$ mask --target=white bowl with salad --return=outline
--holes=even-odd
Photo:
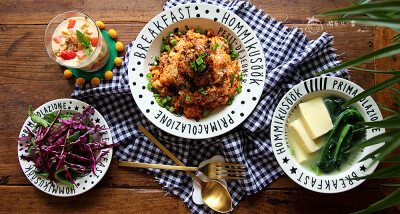
[[[57,99],[44,104],[33,111],[31,106],[29,106],[29,117],[25,122],[20,132],[18,140],[18,156],[21,167],[25,175],[33,185],[45,193],[56,196],[65,197],[78,195],[87,191],[95,186],[102,178],[105,174],[111,162],[113,147],[118,144],[113,144],[112,138],[106,122],[100,113],[89,105],[81,101],[73,99]]]
[[[347,107],[341,108],[344,103],[363,91],[361,87],[350,81],[335,77],[317,77],[301,82],[284,95],[274,112],[271,128],[271,141],[275,157],[282,168],[291,179],[300,185],[310,190],[323,193],[336,193],[350,190],[365,181],[356,178],[372,173],[379,163],[372,163],[371,159],[361,161],[364,156],[377,149],[379,145],[372,146],[350,152],[346,152],[360,142],[385,132],[384,128],[367,129],[359,123],[381,120],[382,116],[378,107],[372,98],[368,97]]]

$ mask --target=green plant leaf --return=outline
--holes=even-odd
[[[372,127],[389,128],[400,128],[400,120],[399,118],[395,118],[390,120],[385,120],[370,122],[361,122],[360,124]]]
[[[383,109],[394,113],[398,113],[397,112],[381,104],[377,103],[378,106]]]
[[[393,135],[397,134],[395,133],[400,133],[400,130],[392,130],[394,131],[386,132],[384,133],[373,137],[358,144],[354,146],[345,153],[347,153],[364,148],[368,146],[369,146],[381,143],[387,141],[389,141],[393,139]]]
[[[400,44],[394,44],[372,52],[357,58],[348,61],[326,70],[318,73],[314,75],[318,75],[330,72],[346,69],[360,64],[369,61],[394,55],[400,54]]]
[[[326,12],[318,15],[319,16],[331,16],[335,15],[352,14],[363,14],[367,13],[386,12],[390,12],[396,10],[400,10],[400,2],[398,1],[386,1],[382,2],[374,2],[367,4],[358,2],[360,3],[357,5],[339,9]]]
[[[369,88],[351,99],[345,103],[342,107],[346,107],[358,101],[363,98],[382,90],[396,83],[400,82],[400,75],[397,75],[393,77],[375,85],[374,87]]]
[[[354,214],[363,214],[375,212],[389,207],[394,206],[398,204],[400,200],[400,188],[396,190],[393,193],[381,200],[371,205],[367,208],[363,210],[353,213]]]
[[[400,164],[395,164],[395,165],[381,169],[376,171],[371,174],[364,176],[356,178],[353,179],[364,179],[381,178],[387,178],[400,176]]]
[[[80,42],[83,46],[87,47],[92,44],[90,42],[89,40],[83,33],[78,30],[76,30],[76,33],[79,44]]]
[[[400,154],[398,155],[397,155],[390,157],[386,157],[381,159],[381,162],[400,162]]]
[[[91,52],[91,45],[87,46],[89,47],[84,47],[84,51],[86,56],[90,56],[91,54],[90,50]]]
[[[386,187],[400,187],[400,184],[378,184],[379,186]]]
[[[392,87],[387,87],[398,95],[400,96],[400,91]]]
[[[399,146],[400,146],[400,134],[395,134],[397,135],[394,135],[392,140],[386,141],[386,143],[381,147],[373,152],[372,152],[360,160],[360,162],[367,159],[371,158],[375,156],[375,157],[372,162],[371,165],[378,161],[379,161],[385,156],[391,152]],[[399,172],[400,174],[400,171]]]
[[[400,71],[394,70],[396,71],[383,71],[371,70],[355,67],[351,66],[353,67],[350,67],[350,68],[362,71],[370,72],[374,73],[378,73],[391,74],[400,74]]]
[[[387,117],[382,120],[390,120],[398,118],[400,118],[400,114],[395,114],[393,115],[387,116]]]

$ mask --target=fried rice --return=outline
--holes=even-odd
[[[236,93],[240,93],[241,89],[241,75],[236,52],[232,51],[230,45],[225,38],[218,36],[214,36],[212,31],[203,34],[196,30],[190,29],[185,34],[181,33],[177,30],[168,37],[163,39],[163,44],[160,56],[155,59],[154,65],[150,67],[149,85],[150,89],[154,92],[156,100],[160,105],[175,113],[180,113],[184,114],[186,118],[195,118],[197,119],[208,116],[209,113],[220,106],[232,103]]]

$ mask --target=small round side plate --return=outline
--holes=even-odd
[[[18,144],[18,157],[23,172],[30,182],[36,187],[42,191],[53,196],[68,197],[81,194],[93,188],[104,176],[108,169],[112,159],[112,148],[109,148],[110,152],[102,158],[100,162],[96,166],[95,174],[91,173],[83,177],[78,177],[75,181],[77,185],[71,188],[59,182],[52,186],[48,179],[35,174],[35,169],[34,162],[22,160],[21,156],[29,154],[27,150],[19,150],[27,144],[27,142],[19,141]],[[57,99],[44,104],[37,108],[34,112],[41,117],[49,113],[60,110],[72,112],[82,112],[89,105],[79,100],[71,99]],[[107,144],[112,144],[112,137],[106,122],[100,113],[96,109],[95,112],[88,117],[92,122],[92,123],[106,129],[101,140],[107,142]],[[27,136],[28,132],[26,127],[33,129],[34,125],[33,121],[28,117],[23,126],[20,132],[19,137]]]

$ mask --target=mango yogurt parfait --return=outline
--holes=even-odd
[[[84,13],[77,11],[68,11],[57,16],[50,22],[46,30],[44,39],[46,51],[53,60],[64,66],[90,72],[96,71],[102,68],[107,62],[109,58],[109,51],[108,46],[94,20]]]

